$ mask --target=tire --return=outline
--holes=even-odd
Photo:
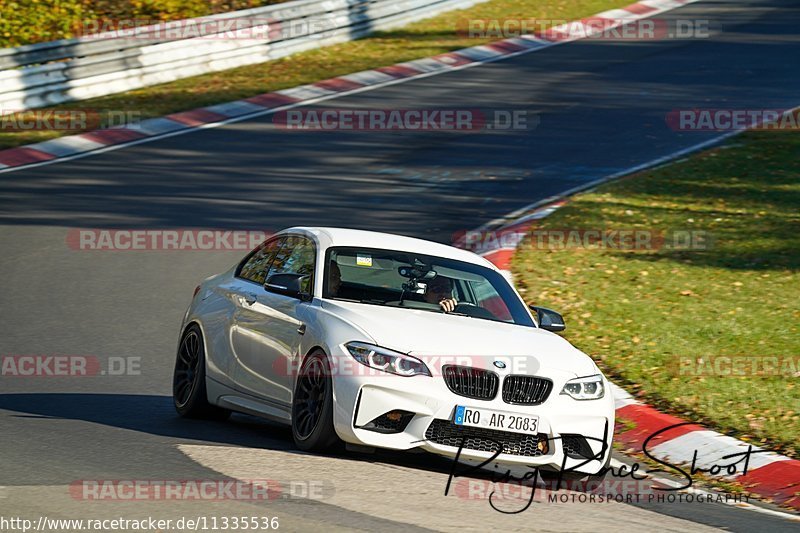
[[[333,424],[333,392],[330,362],[324,352],[318,350],[310,354],[303,363],[296,382],[292,405],[292,433],[296,446],[302,451],[325,452],[338,451],[342,443],[335,431]]]
[[[184,332],[180,340],[173,377],[173,400],[175,408],[180,416],[188,418],[219,420],[226,420],[230,415],[230,411],[210,404],[207,397],[205,363],[205,354],[203,337],[199,326],[192,324]]]

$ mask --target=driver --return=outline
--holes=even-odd
[[[426,302],[439,305],[445,313],[453,312],[458,303],[453,296],[453,283],[450,278],[443,276],[437,276],[428,283],[426,291],[423,298]]]

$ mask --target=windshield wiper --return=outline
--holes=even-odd
[[[378,305],[385,305],[386,301],[377,299],[352,299],[348,298],[332,297],[333,300],[350,302],[355,303],[373,304]]]

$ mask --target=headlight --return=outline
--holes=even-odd
[[[350,342],[345,345],[351,355],[360,363],[371,368],[403,376],[426,375],[431,377],[431,373],[425,364],[417,358],[387,349],[361,342]]]
[[[590,400],[599,399],[604,396],[604,388],[602,375],[597,375],[573,379],[566,383],[561,394],[566,394],[577,400]]]

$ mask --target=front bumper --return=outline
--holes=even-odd
[[[424,376],[404,377],[375,371],[365,375],[334,376],[334,427],[344,441],[360,445],[401,450],[418,448],[444,456],[455,457],[466,434],[471,436],[465,440],[459,458],[482,461],[492,458],[499,448],[488,439],[503,443],[503,451],[495,458],[498,462],[542,467],[555,470],[565,469],[587,474],[595,474],[604,466],[610,452],[614,426],[614,404],[611,390],[606,382],[606,395],[599,400],[578,401],[560,393],[564,383],[575,376],[569,373],[540,371],[537,375],[554,381],[554,388],[545,402],[534,406],[513,405],[504,402],[500,392],[491,400],[475,400],[451,392],[441,375],[432,377]],[[457,426],[452,423],[455,410],[458,405],[539,416],[539,436]],[[402,430],[378,431],[369,423],[392,411],[402,411],[407,413],[399,424]],[[580,448],[583,454],[594,458],[574,457],[576,448]],[[581,448],[578,436],[586,438]],[[500,370],[501,386],[504,376]]]

